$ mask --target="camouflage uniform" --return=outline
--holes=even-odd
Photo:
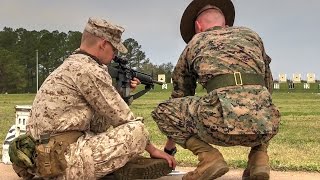
[[[129,108],[112,85],[112,79],[108,73],[106,66],[98,64],[92,57],[82,54],[75,53],[67,58],[56,70],[49,75],[39,90],[35,98],[27,127],[27,132],[31,134],[35,139],[39,139],[41,135],[48,133],[52,135],[74,130],[84,132],[84,135],[80,136],[76,142],[71,144],[65,155],[67,163],[66,173],[57,179],[93,179],[101,177],[123,166],[130,160],[137,155],[143,152],[148,141],[148,133],[142,122],[133,115]]]
[[[116,91],[112,85],[112,80],[106,70],[100,66],[91,57],[80,54],[74,54],[65,60],[63,64],[50,75],[43,84],[36,96],[28,126],[28,130],[37,140],[41,134],[49,133],[55,134],[67,131],[74,130],[85,132],[85,135],[79,138],[77,142],[70,145],[70,149],[67,153],[66,157],[68,164],[66,176],[69,180],[79,176],[88,179],[105,175],[124,165],[133,156],[143,152],[146,145],[148,134],[143,124],[139,121],[137,121],[127,105]],[[108,128],[111,124],[115,128]]]
[[[272,102],[270,93],[271,93],[273,83],[269,65],[271,60],[265,53],[263,44],[261,38],[253,31],[247,28],[241,27],[230,27],[226,28],[218,27],[213,27],[204,32],[196,34],[188,44],[181,55],[175,68],[173,74],[173,84],[174,88],[171,99],[160,104],[151,114],[157,123],[161,131],[180,145],[184,146],[187,139],[195,135],[199,136],[201,139],[209,143],[224,146],[230,146],[239,145],[252,147],[268,141],[277,133],[279,125],[280,117],[279,111]],[[248,73],[262,75],[265,81],[265,86],[257,85],[229,86],[216,89],[201,97],[194,96],[197,82],[204,86],[211,79],[217,76],[227,74],[232,74],[235,72]]]

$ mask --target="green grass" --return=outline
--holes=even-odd
[[[309,93],[277,93],[273,94],[274,103],[279,107],[282,115],[280,130],[278,134],[271,142],[269,152],[271,165],[274,170],[295,170],[320,172],[320,95]],[[171,86],[168,90],[161,91],[158,86],[153,90],[146,94],[139,99],[135,100],[131,107],[136,116],[140,116],[144,117],[147,126],[151,135],[152,142],[162,149],[166,138],[160,132],[151,117],[150,112],[156,107],[158,103],[169,98]],[[2,143],[10,126],[14,123],[15,118],[14,105],[31,104],[34,97],[32,94],[24,94],[22,95],[0,95],[0,142]],[[245,168],[249,149],[245,147],[218,147],[221,151],[230,166],[236,168]],[[178,152],[176,158],[180,166],[196,166],[197,162],[197,158],[189,151],[178,147]],[[205,93],[201,88],[197,88],[197,95],[201,95]],[[0,154],[2,151],[2,147],[0,147]]]
[[[2,157],[2,145],[8,131],[11,126],[15,124],[15,105],[31,105],[33,101],[35,95],[33,94],[22,94],[24,95],[18,94],[10,94],[4,95],[6,94],[0,94],[0,144],[1,142],[0,149],[0,157]]]

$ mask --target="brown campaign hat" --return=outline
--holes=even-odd
[[[235,11],[234,6],[231,0],[193,0],[188,6],[185,10],[181,19],[180,28],[181,35],[184,41],[187,43],[190,41],[195,34],[195,30],[194,23],[201,9],[203,12],[203,8],[208,5],[214,6],[221,10],[224,15],[226,20],[226,24],[229,26],[233,26],[235,15]]]
[[[121,36],[124,31],[124,28],[120,26],[111,23],[103,19],[95,18],[90,17],[92,18],[89,18],[88,22],[84,30],[94,35],[99,37],[104,38],[112,44],[116,49],[122,53],[127,53],[127,51],[126,47],[122,44],[121,40]]]

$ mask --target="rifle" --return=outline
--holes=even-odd
[[[153,80],[152,76],[132,69],[127,66],[128,62],[127,60],[120,58],[116,56],[113,60],[115,62],[113,65],[109,65],[108,67],[108,71],[111,77],[115,79],[116,80],[116,84],[115,86],[117,90],[126,103],[129,105],[133,102],[132,101],[140,97],[150,90],[154,87],[154,84],[158,84],[161,85],[164,83],[157,81]],[[135,77],[140,80],[141,84],[145,84],[145,89],[138,92],[136,94],[130,95],[131,87],[130,89],[131,80]]]

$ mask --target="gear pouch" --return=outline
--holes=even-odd
[[[36,152],[35,161],[37,170],[37,174],[42,177],[53,177],[57,176],[62,175],[67,167],[67,163],[64,155],[68,146],[68,144],[64,142],[57,142],[53,139],[50,139],[48,143],[46,144],[40,144],[36,146]]]

